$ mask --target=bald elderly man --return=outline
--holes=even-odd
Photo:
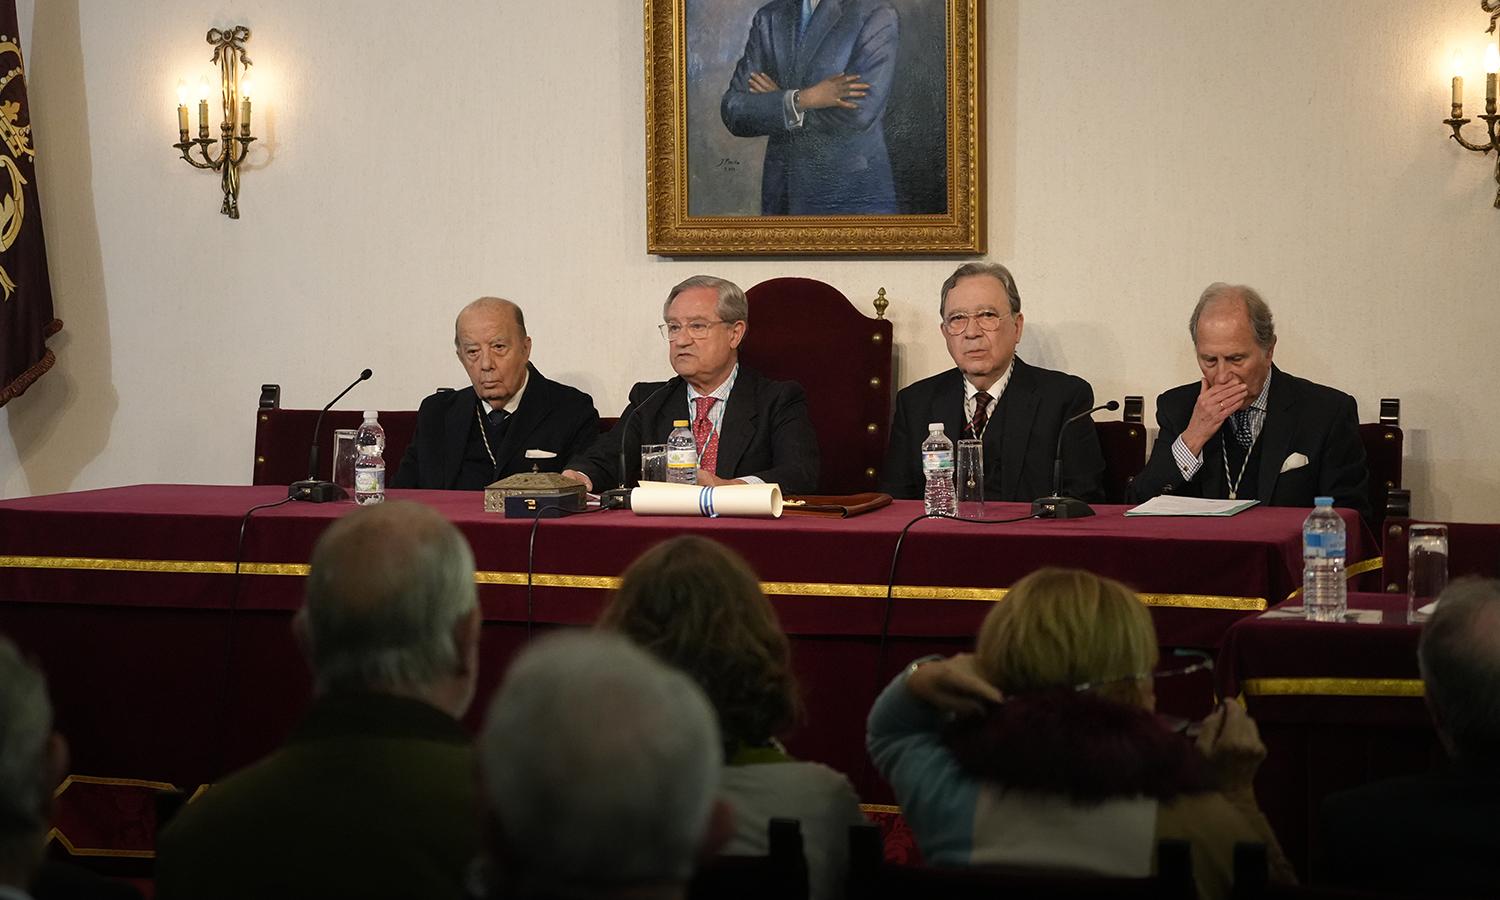
[[[472,382],[469,388],[441,391],[426,398],[419,408],[416,433],[389,485],[395,488],[478,490],[511,474],[537,470],[557,473],[573,455],[584,450],[599,436],[599,417],[590,394],[545,378],[529,361],[532,339],[527,335],[522,309],[510,300],[483,296],[464,307],[455,320],[455,352]],[[526,458],[528,449],[554,454],[544,459]]]

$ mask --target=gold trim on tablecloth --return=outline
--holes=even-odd
[[[163,574],[234,574],[233,562],[37,556],[0,556],[0,568],[29,568],[55,570],[112,571]],[[882,584],[762,581],[762,587],[767,595],[868,599],[884,599],[888,588]],[[1254,612],[1266,610],[1266,601],[1260,598],[1211,595],[1140,593],[1139,598],[1148,606]],[[1000,601],[1009,589],[922,585],[895,585],[893,593],[897,599],[920,600]],[[535,587],[613,590],[620,586],[619,576],[605,576],[538,573],[531,578]],[[247,562],[240,565],[241,574],[305,577],[309,571],[308,564]],[[524,572],[475,571],[476,584],[524,586],[527,578]]]
[[[1272,678],[1248,678],[1241,682],[1244,693],[1254,696],[1327,696],[1350,697],[1406,697],[1419,698],[1424,696],[1423,682],[1419,679],[1377,678],[1343,678],[1321,677],[1299,678],[1276,677]]]

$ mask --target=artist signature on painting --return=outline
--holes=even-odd
[[[732,173],[737,171],[741,165],[741,161],[725,157],[719,160],[715,165],[715,169],[727,173]]]

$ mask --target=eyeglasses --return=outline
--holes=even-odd
[[[1195,658],[1197,662],[1179,668],[1132,674],[1118,678],[1095,682],[1086,682],[1073,685],[1073,690],[1082,693],[1106,685],[1150,679],[1157,679],[1187,675],[1206,670],[1210,671],[1214,670],[1214,660],[1210,655],[1202,651],[1183,649],[1176,649],[1173,654],[1178,657]]]
[[[945,330],[949,335],[957,336],[966,332],[971,319],[977,322],[982,332],[993,332],[998,330],[1005,319],[1010,318],[1010,314],[1002,314],[993,310],[983,310],[975,313],[953,313],[946,316],[942,323]]]
[[[686,323],[669,322],[661,324],[657,327],[665,340],[675,340],[685,330],[694,341],[706,337],[711,327],[718,324],[729,324],[722,320],[712,321],[694,321]]]

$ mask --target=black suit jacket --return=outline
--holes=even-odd
[[[819,474],[819,450],[802,387],[795,382],[770,380],[741,364],[721,422],[715,475],[725,479],[756,476],[768,483],[778,483],[785,494],[815,492]],[[620,452],[623,444],[628,485],[639,482],[641,443],[665,443],[676,419],[690,418],[686,383],[680,376],[665,382],[635,384],[630,393],[629,404],[614,429],[600,437],[586,452],[575,457],[568,467],[589,476],[595,492],[620,485]]]
[[[1378,782],[1327,797],[1322,804],[1318,880],[1361,889],[1424,897],[1451,894],[1466,896],[1495,896],[1500,887],[1500,771],[1493,763],[1451,764],[1447,770]]]
[[[599,437],[599,416],[589,394],[548,379],[528,364],[528,380],[518,408],[506,426],[504,435],[495,451],[500,477],[531,471],[534,462],[540,471],[560,472],[569,458]],[[419,407],[416,432],[389,486],[396,488],[456,489],[469,433],[475,422],[476,395],[473,386],[459,390],[441,391],[426,398]],[[548,460],[528,460],[524,455],[530,448],[556,452],[556,458]]]
[[[1344,393],[1288,374],[1273,366],[1265,420],[1259,439],[1261,457],[1258,473],[1246,473],[1246,479],[1255,477],[1256,496],[1264,505],[1311,507],[1316,496],[1332,496],[1336,506],[1355,509],[1368,520],[1367,468],[1363,444],[1359,436],[1356,400]],[[1129,487],[1132,500],[1139,502],[1164,493],[1195,497],[1226,498],[1229,493],[1224,474],[1222,431],[1203,446],[1203,465],[1190,482],[1183,479],[1171,447],[1187,426],[1202,385],[1195,383],[1174,388],[1157,397],[1157,418],[1160,428],[1149,462]],[[1308,464],[1282,473],[1282,466],[1294,452],[1307,456]]]
[[[1060,430],[1066,418],[1094,406],[1092,387],[1078,376],[1028,365],[1017,357],[1001,403],[1007,404],[1003,428],[987,427],[983,436],[985,467],[985,495],[988,500],[1028,502],[1052,494],[1052,471]],[[898,393],[881,489],[896,498],[913,499],[922,497],[924,486],[920,448],[928,433],[928,423],[942,422],[948,439],[957,441],[965,427],[963,375],[955,368],[910,385]],[[1062,445],[1062,493],[1088,502],[1101,502],[1104,498],[1102,479],[1105,463],[1092,419],[1070,425]]]

